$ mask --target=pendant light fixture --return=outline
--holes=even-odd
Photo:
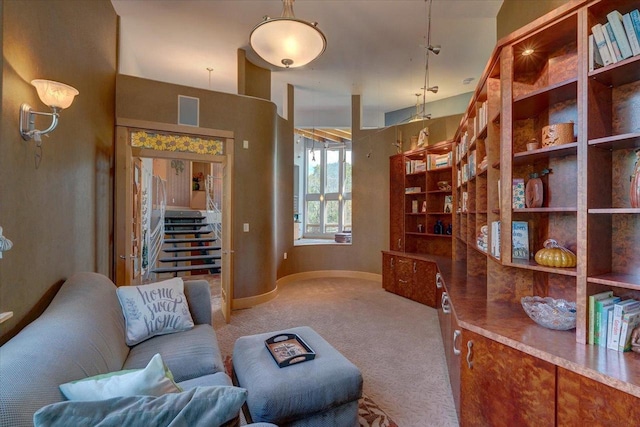
[[[265,16],[263,21],[254,27],[250,35],[250,44],[254,51],[263,59],[273,65],[286,68],[294,68],[301,67],[313,61],[323,53],[326,47],[326,39],[322,31],[317,28],[317,24],[298,19],[293,15],[293,0],[283,0],[283,7],[282,16],[278,18],[272,18]]]

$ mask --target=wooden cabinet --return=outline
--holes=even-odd
[[[463,330],[461,344],[462,355],[461,372],[461,411],[460,422],[461,426],[555,426],[556,366],[467,330]]]
[[[459,420],[460,416],[460,354],[461,332],[450,300],[445,289],[441,294],[441,298],[438,310],[438,314],[448,372],[454,402]]]
[[[606,425],[608,426],[629,425],[625,420],[633,420],[636,424],[640,418],[640,406],[636,397],[570,371],[559,367],[557,375],[557,425],[562,426]]]
[[[434,308],[438,307],[436,298],[437,292],[436,278],[437,266],[435,263],[415,257],[411,257],[384,252],[382,257],[383,261],[383,288],[388,291],[416,301]]]

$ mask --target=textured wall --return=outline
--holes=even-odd
[[[497,16],[497,38],[498,40],[549,12],[569,2],[568,0],[504,0],[503,4]]]
[[[46,302],[48,291],[76,271],[97,271],[109,275],[111,271],[112,241],[114,108],[117,18],[109,0],[82,2],[67,0],[47,1],[2,1],[2,112],[0,116],[0,139],[3,151],[0,157],[0,223],[6,236],[13,240],[14,246],[0,261],[0,311],[14,311],[14,317],[0,326],[3,341],[10,335]],[[59,126],[43,143],[43,158],[38,170],[34,164],[35,147],[33,142],[24,143],[18,131],[20,103],[27,102],[37,111],[50,111],[40,102],[34,87],[28,82],[37,78],[56,80],[72,85],[80,91],[71,107],[62,111]],[[37,124],[41,130],[49,125],[47,118],[39,118]]]
[[[175,124],[177,120],[177,98],[179,94],[200,98],[200,126],[204,128],[232,131],[235,137],[233,225],[234,257],[234,298],[248,297],[262,294],[274,290],[276,278],[274,256],[276,242],[275,195],[274,181],[276,174],[277,113],[275,104],[261,99],[181,86],[123,75],[117,75],[116,117],[121,118]],[[243,223],[250,223],[250,233],[243,232]],[[249,149],[243,149],[243,140],[249,141]],[[293,139],[292,130],[287,138]]]

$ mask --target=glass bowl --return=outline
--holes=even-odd
[[[524,310],[530,318],[540,325],[547,328],[557,330],[568,330],[576,327],[576,303],[567,301],[562,299],[555,299],[548,297],[531,296],[533,297],[524,297],[520,299]]]

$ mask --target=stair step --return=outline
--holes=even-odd
[[[203,214],[198,211],[171,211],[167,210],[169,211],[165,211],[165,219],[200,219],[204,218]]]
[[[197,227],[201,226],[210,225],[209,223],[203,222],[168,222],[170,223],[165,222],[165,227]]]
[[[189,256],[181,256],[161,258],[157,261],[162,262],[181,262],[197,260],[208,260],[221,259],[221,255],[193,255]]]
[[[215,246],[208,246],[204,245],[206,246],[196,246],[178,247],[162,248],[163,252],[170,253],[183,252],[202,251],[221,250],[221,247]]]
[[[208,226],[204,227],[202,227],[197,229],[191,228],[192,229],[176,230],[165,230],[165,234],[168,235],[177,235],[200,234],[207,234],[213,232],[212,228]]]
[[[199,243],[214,242],[218,239],[214,237],[195,237],[193,238],[179,238],[165,239],[164,242],[167,243],[175,244],[184,243]]]
[[[197,265],[186,266],[168,267],[160,267],[153,270],[154,273],[171,273],[184,271],[205,270],[220,270],[220,265],[212,264],[201,264]]]

